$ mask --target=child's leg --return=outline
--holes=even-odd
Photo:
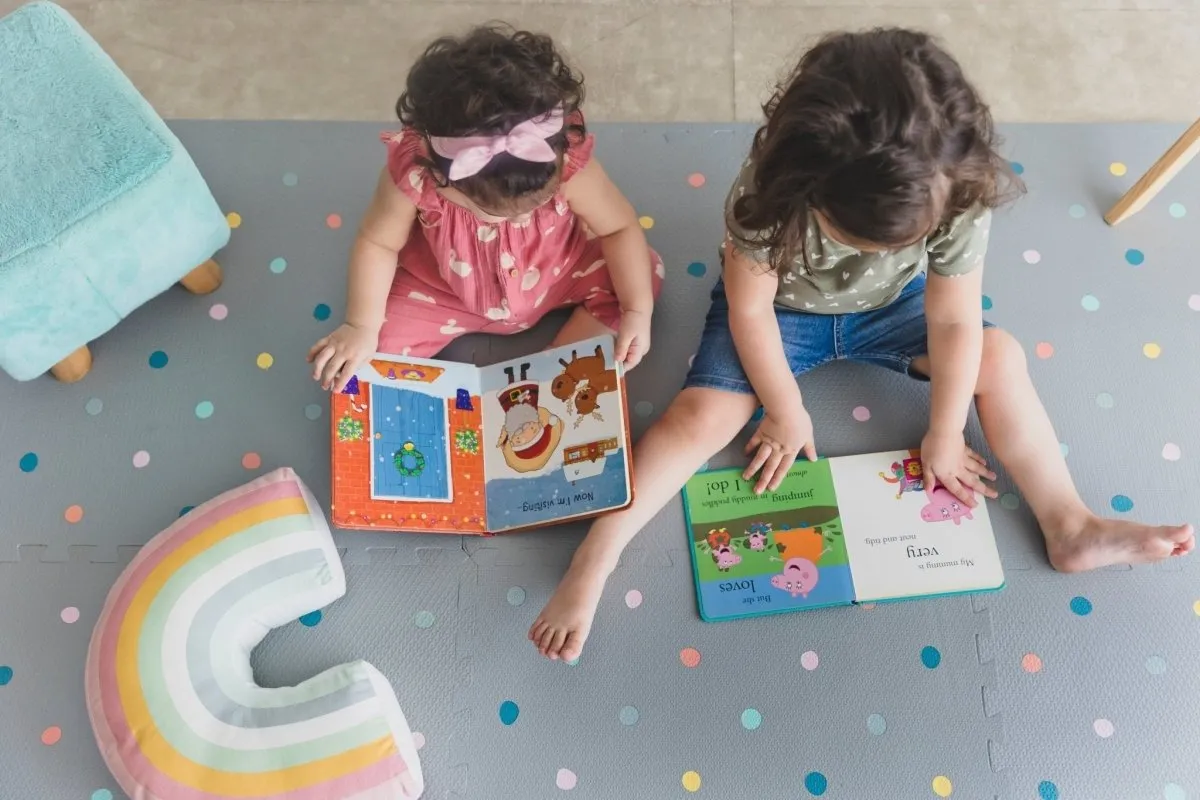
[[[620,323],[621,310],[607,267],[603,265],[594,270],[564,270],[563,277],[555,293],[554,306],[575,305],[575,310],[548,347],[555,347],[602,335],[615,333]],[[652,287],[655,298],[660,293],[665,273],[662,260],[655,251],[651,251]],[[598,243],[588,249],[580,263],[590,265],[603,259]],[[573,277],[578,271],[580,278]]]
[[[491,321],[465,308],[462,300],[448,291],[426,285],[402,272],[398,272],[396,281],[387,300],[384,323],[380,332],[378,350],[399,356],[434,357],[452,341],[464,334],[483,330],[490,325]]]
[[[730,442],[749,420],[758,404],[754,395],[708,388],[686,388],[639,442],[634,451],[635,477],[635,502],[626,509],[598,518],[575,554],[564,578],[528,633],[543,655],[570,660],[578,657],[587,638],[607,577],[616,568],[621,552],[632,539],[710,457]]]

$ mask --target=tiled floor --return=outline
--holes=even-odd
[[[165,117],[251,119],[389,119],[407,68],[422,46],[435,36],[496,18],[552,34],[589,79],[588,113],[596,121],[703,121],[756,120],[762,92],[808,41],[826,31],[885,24],[924,28],[944,37],[1004,121],[1185,120],[1200,114],[1193,78],[1200,70],[1200,3],[1195,0],[578,0],[493,3],[446,0],[61,0],[120,64]],[[0,0],[0,13],[20,5],[19,0]]]

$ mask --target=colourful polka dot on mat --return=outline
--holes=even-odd
[[[762,420],[765,415],[765,410],[763,406],[759,406],[752,415],[750,419],[751,422],[756,422]]]
[[[69,606],[62,609],[60,613],[60,619],[67,624],[73,624],[79,620],[80,616],[80,612],[77,607]]]
[[[982,295],[982,308],[985,312],[993,309],[994,305],[993,301],[990,296],[985,294],[986,295]]]
[[[434,614],[426,610],[423,610],[416,613],[413,618],[414,625],[421,629],[426,629],[431,628],[434,624],[436,619]]]
[[[516,722],[519,716],[520,712],[518,704],[511,700],[505,700],[500,704],[498,712],[501,723],[506,726],[511,726]]]
[[[1090,312],[1097,311],[1100,307],[1100,301],[1094,296],[1089,294],[1082,297],[1080,302],[1083,309]]]
[[[1041,671],[1043,667],[1043,663],[1040,657],[1034,653],[1027,653],[1022,657],[1021,666],[1024,671],[1030,674],[1035,674]]]
[[[741,719],[741,723],[744,728],[749,731],[757,730],[762,725],[762,714],[757,709],[751,708],[747,708],[742,712]]]
[[[194,509],[194,506],[189,505],[181,508],[178,513],[178,517],[182,517]]]
[[[1078,616],[1087,616],[1093,611],[1093,603],[1087,598],[1083,596],[1075,596],[1070,601],[1069,606],[1071,611]]]
[[[1165,443],[1162,449],[1162,458],[1168,461],[1178,461],[1181,457],[1181,449],[1179,445],[1172,443]]]
[[[1188,305],[1189,309],[1196,311],[1200,311],[1200,294],[1189,295],[1188,301]]]
[[[689,175],[687,180],[689,185],[694,188],[700,188],[704,186],[706,182],[706,177],[701,173],[696,172]]]
[[[648,216],[641,216],[638,221],[641,227],[646,230],[653,228],[655,221],[652,217]]]
[[[814,651],[810,650],[804,652],[800,658],[800,665],[807,671],[813,671],[817,669],[819,665],[819,655]]]
[[[691,669],[698,667],[701,662],[701,654],[697,649],[690,647],[686,647],[681,650],[679,655],[680,660],[684,667]]]
[[[169,359],[166,352],[158,350],[151,353],[148,360],[149,366],[154,369],[160,369],[165,367],[168,363]]]
[[[1170,216],[1176,219],[1180,219],[1186,216],[1186,207],[1182,204],[1177,202],[1169,205],[1168,212]]]
[[[1132,499],[1122,494],[1118,494],[1111,497],[1110,504],[1113,510],[1122,513],[1126,513],[1132,510],[1134,506]]]
[[[228,212],[226,215],[227,224],[232,229],[236,229],[240,227],[242,223],[242,218],[240,214],[236,212]]]
[[[309,612],[299,617],[299,622],[306,627],[314,627],[322,621],[323,615],[322,610],[314,610],[316,611]]]
[[[1121,162],[1112,162],[1109,166],[1109,172],[1113,175],[1119,177],[1125,175],[1127,171],[1127,168],[1125,164]]]
[[[632,706],[624,706],[619,710],[618,717],[621,724],[627,726],[631,726],[636,725],[640,717],[639,713],[637,708]]]
[[[1150,655],[1145,661],[1144,666],[1148,673],[1152,675],[1161,675],[1166,673],[1167,669],[1167,662],[1162,656],[1156,655]]]
[[[255,470],[260,468],[262,464],[261,456],[255,452],[246,452],[241,459],[241,465],[248,470]]]
[[[324,303],[319,303],[314,307],[313,314],[314,318],[319,321],[324,321],[329,319],[331,315],[331,310],[330,306]]]
[[[41,734],[40,740],[44,745],[51,746],[56,744],[61,740],[62,734],[61,728],[57,726],[49,726]]]
[[[1082,219],[1086,214],[1086,209],[1081,204],[1072,204],[1068,210],[1070,216],[1075,219]]]
[[[1192,608],[1195,615],[1200,617],[1200,599],[1194,601]]]
[[[14,670],[9,665],[0,665],[0,686],[6,686],[11,682],[14,676]]]
[[[64,510],[64,518],[68,523],[75,524],[79,522],[83,519],[84,513],[82,506],[78,505],[71,505]]]
[[[194,411],[196,417],[203,420],[211,417],[215,410],[212,401],[204,400],[197,404]]]
[[[1040,263],[1041,257],[1040,251],[1031,249],[1023,252],[1022,256],[1025,262],[1032,265]]]
[[[636,402],[634,409],[636,414],[640,417],[648,417],[654,412],[654,405],[648,401],[642,401]]]
[[[1052,781],[1044,780],[1038,784],[1038,795],[1041,800],[1059,800],[1059,792],[1057,787]]]
[[[871,416],[870,410],[864,406],[856,406],[852,412],[852,417],[859,422],[865,422],[869,420]]]
[[[134,468],[141,469],[147,466],[150,461],[150,454],[144,450],[135,452],[132,458],[132,464]]]
[[[1065,458],[1069,455],[1070,449],[1068,444],[1064,442],[1059,442],[1061,455]]]
[[[818,797],[824,795],[828,788],[828,780],[824,774],[818,771],[812,771],[807,774],[804,779],[804,785],[807,791],[812,795]]]
[[[1023,174],[1025,170],[1024,166],[1022,163],[1015,161],[1010,161],[1010,167],[1015,175],[1019,175]]]
[[[525,601],[527,596],[524,588],[519,586],[514,586],[509,588],[506,594],[506,601],[511,606],[517,607],[522,605]]]
[[[939,666],[942,658],[940,651],[935,646],[927,645],[920,652],[920,658],[923,665],[928,669],[934,669]]]
[[[1054,353],[1054,349],[1053,345],[1047,342],[1038,342],[1035,348],[1035,353],[1037,357],[1044,360],[1052,357]]]
[[[427,742],[424,733],[415,730],[412,735],[413,737],[413,742],[415,749],[419,751],[424,748]]]
[[[682,775],[681,782],[683,787],[686,791],[694,793],[700,789],[702,782],[700,774],[695,771],[687,771]]]
[[[564,661],[564,665],[571,667],[575,667],[579,665],[580,661],[580,657],[577,656],[576,658],[569,660]]]
[[[331,229],[336,230],[342,226],[342,219],[340,215],[336,213],[332,213],[327,216],[325,221],[327,226]]]
[[[269,263],[269,268],[272,273],[277,274],[282,273],[287,269],[287,260],[281,257],[275,257]]]
[[[1164,800],[1188,800],[1186,791],[1180,785],[1173,783],[1169,783],[1164,786],[1163,793]]]
[[[19,469],[25,473],[31,473],[37,469],[39,462],[39,458],[37,454],[33,452],[27,452],[21,456],[18,462]]]
[[[866,725],[868,730],[872,735],[877,736],[883,735],[886,731],[886,720],[881,714],[872,714],[867,718]]]
[[[1131,266],[1139,266],[1145,262],[1145,255],[1141,250],[1135,249],[1128,249],[1125,253],[1125,259]]]
[[[90,797],[90,800],[113,800],[113,795],[110,790],[102,788],[93,791]]]
[[[209,308],[209,315],[213,320],[220,321],[225,320],[228,315],[228,309],[226,305],[221,303],[216,303]]]
[[[636,609],[643,603],[643,595],[639,590],[631,589],[625,595],[625,604],[630,609]]]
[[[1018,496],[1013,493],[1003,493],[1000,498],[1000,503],[1002,507],[1008,510],[1014,510],[1018,508],[1020,504]]]
[[[953,785],[949,778],[943,775],[939,775],[934,778],[931,783],[932,790],[938,797],[945,798],[950,797],[953,791]]]
[[[100,398],[90,398],[85,405],[85,412],[90,416],[98,416],[103,410],[104,404]]]
[[[707,267],[705,263],[696,261],[698,262],[691,262],[687,267],[688,274],[697,278],[703,277],[707,271]]]
[[[296,173],[290,172],[286,172],[282,177],[282,181],[285,186],[292,187],[296,186],[298,182],[298,177]]]
[[[304,414],[307,419],[314,421],[320,418],[323,412],[320,404],[307,404],[304,409]]]
[[[1158,358],[1162,352],[1161,346],[1156,343],[1151,342],[1145,344],[1143,347],[1143,353],[1145,357],[1153,360]]]
[[[571,770],[564,768],[560,768],[556,775],[556,786],[560,789],[566,791],[572,790],[576,787],[578,780],[577,775]]]
[[[1113,396],[1105,391],[1096,395],[1096,404],[1103,409],[1110,409],[1114,407],[1115,402]]]
[[[270,353],[262,352],[256,358],[256,364],[260,369],[265,370],[269,369],[274,364],[274,358]]]
[[[1101,738],[1110,738],[1114,733],[1115,729],[1113,724],[1110,720],[1103,718],[1098,718],[1093,723],[1093,729],[1096,735]]]

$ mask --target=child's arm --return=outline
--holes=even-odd
[[[348,274],[347,306],[344,324],[310,348],[307,359],[314,365],[313,376],[326,389],[341,390],[358,367],[374,353],[378,345],[379,332],[385,320],[386,301],[394,279],[399,251],[407,241],[416,215],[416,207],[395,185],[388,171],[384,168],[380,175],[374,195],[361,224],[350,255]]]
[[[616,356],[630,370],[646,355],[650,346],[650,323],[654,302],[650,251],[633,206],[608,177],[597,159],[593,158],[563,186],[563,195],[572,210],[600,240],[600,245],[623,313],[617,343]]]

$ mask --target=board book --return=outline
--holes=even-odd
[[[985,501],[970,509],[940,487],[926,493],[918,451],[901,451],[795,462],[777,491],[755,495],[738,468],[697,473],[684,488],[684,505],[700,614],[706,622],[823,607],[999,590],[1005,581]]]
[[[627,405],[622,367],[614,361],[615,339],[607,335],[486,367],[379,353],[356,372],[342,392],[332,397],[332,520],[340,528],[481,534],[496,533],[557,523],[627,506],[633,500]]]

